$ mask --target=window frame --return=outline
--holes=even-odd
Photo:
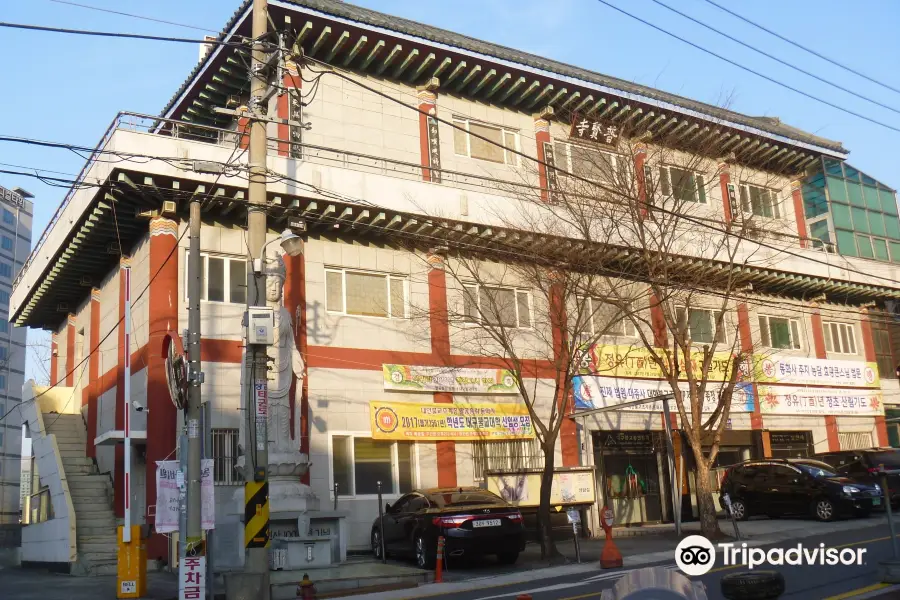
[[[703,173],[675,165],[663,164],[658,165],[657,176],[660,178],[658,188],[660,193],[665,199],[674,200],[674,187],[672,184],[671,169],[675,169],[686,172],[692,176],[694,180],[694,198],[692,201],[698,204],[706,206],[710,205],[705,188],[706,178]],[[669,193],[664,192],[666,186],[669,190]],[[665,171],[665,178],[661,177]]]
[[[853,324],[839,321],[822,321],[824,345],[827,353],[854,356],[859,356],[859,346],[857,343],[856,328]],[[832,331],[835,327],[839,335],[837,339],[841,340],[841,346],[843,346],[842,332],[847,331],[849,332],[847,339],[851,342],[852,348],[851,352],[844,351],[844,348],[839,349],[835,346]]]
[[[598,183],[614,183],[617,177],[618,167],[618,160],[622,158],[621,155],[614,152],[607,151],[584,144],[577,144],[570,141],[553,139],[550,143],[553,147],[555,166],[558,171],[565,171],[578,177],[585,177],[583,174],[575,173],[572,158],[572,148],[576,148],[590,152],[594,152],[604,155],[610,159],[611,179],[589,179]],[[565,147],[565,165],[560,165],[560,156],[557,150],[559,146]],[[566,173],[560,173],[561,176],[566,176]]]
[[[9,209],[3,208],[3,223],[11,225],[15,224],[15,215]]]
[[[230,265],[231,261],[243,262],[245,266],[245,276],[250,263],[245,256],[214,253],[201,252],[201,302],[221,305],[246,306],[248,296],[245,283],[245,299],[241,302],[231,302],[231,272]],[[209,274],[209,258],[224,259],[223,276],[223,282],[224,300],[208,300]],[[184,301],[189,301],[188,293],[189,287],[188,274],[189,270],[186,266],[184,270]],[[184,264],[188,265],[187,256],[189,252],[186,248],[185,253],[186,260]]]
[[[750,182],[744,181],[740,183],[739,190],[740,212],[745,218],[758,217],[766,219],[784,219],[783,203],[780,197],[780,192],[771,188],[754,184]],[[761,191],[770,197],[773,216],[768,216],[753,212],[751,192],[751,187]]]
[[[240,432],[239,428],[229,428],[211,428],[210,432],[211,440],[210,455],[213,460],[213,481],[215,486],[223,486],[230,485],[235,486],[244,484],[244,479],[240,471],[233,467],[237,466],[238,454],[238,449],[240,437]],[[220,464],[224,460],[231,460],[230,470],[226,462],[221,472],[231,474],[222,480],[218,476]],[[216,451],[218,438],[222,440],[222,445],[225,451],[226,456],[218,456]],[[230,446],[234,456],[227,456],[229,447]]]
[[[519,166],[519,157],[515,152],[521,151],[520,137],[519,130],[515,129],[511,129],[504,126],[477,120],[466,117],[454,116],[452,118],[454,138],[454,155],[487,162],[500,165]],[[472,155],[471,145],[471,136],[470,125],[473,123],[482,127],[499,130],[501,134],[503,149],[503,161],[496,161],[486,158],[476,157]],[[466,139],[466,154],[461,154],[457,151],[455,135],[461,130],[457,127],[464,127]],[[514,144],[514,152],[510,152],[509,146],[507,142],[507,134],[512,135]]]
[[[757,319],[760,327],[760,342],[765,347],[777,350],[804,350],[803,338],[801,325],[802,321],[795,318],[776,315],[759,314]],[[782,320],[787,321],[788,329],[790,340],[790,346],[787,348],[776,347],[772,345],[772,341],[773,337],[771,327],[771,323],[772,319]],[[766,323],[765,329],[763,326],[763,319]],[[798,339],[794,339],[795,332]]]
[[[891,332],[889,326],[873,323],[871,327],[873,348],[878,366],[879,374],[882,379],[897,379],[896,369],[898,364],[894,357]],[[878,336],[882,334],[886,337],[887,352],[879,351]],[[882,366],[882,360],[888,368],[886,373]]]
[[[534,330],[534,301],[531,289],[511,286],[482,284],[463,282],[462,287],[463,314],[462,323],[467,326],[486,326],[495,327],[502,324],[492,324],[480,321],[484,312],[480,306],[482,287],[490,289],[511,291],[514,293],[516,317],[516,325],[513,327],[503,325],[503,327],[514,329]],[[519,313],[519,294],[523,294],[527,297],[528,309],[528,322],[524,327],[521,323],[521,317]],[[467,297],[471,296],[475,298],[478,306],[477,309],[478,314],[471,320],[466,314],[466,307]],[[468,289],[475,288],[475,292],[472,296]]]
[[[360,269],[326,266],[324,270],[325,292],[326,296],[325,303],[327,314],[334,314],[360,318],[366,318],[392,320],[404,320],[409,319],[410,309],[410,278],[406,275]],[[358,314],[347,312],[347,282],[346,277],[348,272],[354,274],[385,277],[386,281],[387,308],[385,316]],[[338,311],[328,307],[328,272],[341,273],[342,310]],[[404,297],[403,316],[394,316],[391,289],[391,280],[402,281]]]
[[[478,483],[483,483],[487,480],[485,473],[492,471],[510,471],[540,469],[543,465],[543,455],[538,442],[536,438],[523,438],[519,439],[499,440],[472,440],[472,450],[473,482]],[[486,448],[504,445],[508,448],[515,443],[522,452],[514,457],[508,452],[503,456],[492,455]],[[489,463],[499,461],[506,463],[499,468],[490,468]]]
[[[407,442],[410,446],[410,491],[400,491],[400,481],[399,440],[374,440],[378,441],[388,441],[391,445],[391,491],[382,493],[382,498],[394,498],[398,499],[415,492],[421,479],[419,471],[419,445],[414,442]],[[334,455],[335,439],[352,440],[359,438],[373,440],[371,432],[357,432],[335,431],[328,434],[328,454],[329,498],[334,501]],[[356,494],[356,471],[355,446],[350,451],[350,469],[349,480],[353,488],[352,493],[338,492],[338,498],[377,499],[379,494]],[[392,492],[395,488],[398,492]]]
[[[709,313],[713,330],[713,340],[708,342],[695,339],[691,333],[691,342],[695,344],[704,344],[709,345],[715,343],[723,344],[727,345],[729,343],[728,328],[726,325],[729,323],[728,316],[725,310],[720,311],[712,308],[698,307],[687,307],[683,305],[675,305],[676,324],[680,324],[680,319],[678,316],[678,310],[685,310],[686,324],[689,332],[690,326],[690,311],[703,311]],[[716,340],[715,324],[715,313],[722,312],[723,314],[722,340]]]
[[[604,304],[610,304],[601,297],[576,296],[576,301],[580,306],[584,306],[583,303],[587,302],[590,314],[590,332],[582,331],[580,335],[584,337],[590,336],[590,339],[594,339],[598,336],[595,328],[594,315],[596,311],[594,304],[596,302]],[[622,334],[616,333],[607,333],[600,337],[613,338],[625,338],[634,339],[638,337],[638,330],[634,323],[625,316],[619,321],[624,324],[624,331]],[[632,302],[629,302],[630,310],[633,310]]]
[[[12,279],[13,274],[13,270],[12,265],[4,261],[0,261],[0,277]]]

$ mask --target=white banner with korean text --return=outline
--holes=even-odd
[[[877,416],[884,415],[884,410],[881,392],[876,390],[856,389],[838,389],[790,386],[772,386],[758,385],[761,413],[766,414],[799,415]]]
[[[588,410],[611,406],[625,402],[653,397],[672,392],[668,382],[663,381],[645,380],[592,376],[578,376],[574,381],[575,410]],[[731,413],[753,412],[754,402],[752,388],[749,384],[737,383],[732,396]],[[702,413],[713,413],[718,405],[723,384],[718,382],[709,382],[706,387]],[[626,407],[621,410],[640,412],[659,412],[663,410],[662,401],[657,401]],[[688,382],[681,382],[680,387],[684,393],[688,394]],[[672,401],[669,407],[674,413],[677,409]]]
[[[179,477],[180,466],[178,461],[157,461],[155,531],[159,533],[167,533],[178,531],[182,488],[178,486],[180,482],[186,482],[186,477]],[[202,472],[201,489],[201,527],[205,530],[214,530],[215,516],[214,487],[213,476],[213,459],[203,459],[201,467]]]
[[[876,362],[823,359],[795,356],[770,355],[772,356],[755,355],[753,359],[754,363],[754,380],[759,383],[779,383],[784,384],[877,388],[881,385]]]

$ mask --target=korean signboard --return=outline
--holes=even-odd
[[[663,378],[663,373],[646,348],[626,345],[611,345],[598,344],[581,349],[581,363],[578,367],[581,374],[624,378]],[[708,376],[709,381],[724,381],[729,379],[732,362],[732,354],[728,352],[715,352]],[[697,352],[692,354],[693,373],[701,374],[702,353]],[[682,366],[681,373],[686,372]]]
[[[505,369],[487,369],[440,367],[383,364],[384,386],[385,391],[448,392],[466,394],[519,394],[512,372]]]
[[[182,564],[179,569],[179,600],[203,600],[206,596],[206,576],[207,572],[205,555],[195,557],[185,557]]]
[[[526,406],[522,403],[472,404],[458,404],[412,403],[371,401],[370,408],[372,438],[383,440],[417,440],[422,441],[445,440],[494,440],[534,438],[534,427]]]
[[[24,198],[18,193],[10,190],[0,185],[0,199],[4,200],[9,203],[15,206],[20,207],[24,207]]]
[[[517,507],[537,507],[540,503],[541,472],[513,472],[505,471],[501,473],[486,473],[485,477],[488,490],[500,496]],[[594,470],[585,469],[567,471],[555,471],[553,476],[550,502],[551,506],[579,504],[591,504],[595,502]]]
[[[785,384],[877,388],[881,385],[876,363],[787,356],[767,356],[755,355],[754,360],[754,379],[760,383],[781,383]]]
[[[576,115],[574,119],[569,133],[569,137],[606,146],[612,148],[616,148],[620,137],[621,131],[619,126],[608,121],[591,119]]]
[[[178,531],[181,494],[185,479],[183,474],[179,477],[179,461],[157,461],[156,488],[157,492],[156,503],[155,530],[159,533],[167,533]],[[213,459],[203,459],[201,466],[202,473],[201,486],[201,513],[202,529],[207,530],[214,529],[215,515],[214,491],[213,486]]]
[[[884,414],[881,392],[876,390],[813,388],[790,386],[771,386],[759,385],[758,390],[760,401],[760,409],[763,414],[800,415],[876,416]]]
[[[672,392],[667,381],[634,380],[608,377],[580,376],[574,379],[575,410],[587,410],[616,405],[620,403],[653,397]],[[731,413],[743,413],[752,412],[754,408],[754,399],[751,385],[743,383],[737,383],[733,392],[731,408]],[[702,408],[702,413],[712,413],[718,405],[723,383],[707,382]],[[663,404],[660,399],[652,402],[626,407],[621,410],[640,412],[663,412]],[[688,383],[684,383],[679,386],[687,399]],[[674,401],[670,401],[670,410],[677,411]]]

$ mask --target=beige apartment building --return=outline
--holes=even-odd
[[[566,254],[558,232],[513,226],[514,217],[552,209],[570,176],[588,163],[634,174],[641,202],[662,207],[671,196],[692,202],[697,218],[726,234],[732,224],[755,219],[761,232],[743,242],[741,288],[727,303],[725,345],[762,356],[759,369],[743,381],[722,441],[721,465],[753,457],[809,455],[830,450],[890,445],[885,410],[899,403],[892,312],[900,291],[900,223],[894,191],[849,165],[843,146],[766,117],[752,117],[334,0],[269,0],[272,20],[303,55],[287,63],[269,112],[294,124],[269,124],[268,220],[271,239],[297,219],[309,227],[303,257],[285,257],[283,304],[293,319],[294,342],[305,360],[305,376],[294,380],[290,431],[310,465],[302,479],[321,506],[348,511],[350,548],[366,548],[377,509],[377,481],[389,503],[416,487],[501,486],[504,473],[517,474],[529,489],[542,459],[529,427],[506,434],[502,442],[468,438],[454,429],[450,417],[477,414],[522,417],[522,402],[496,355],[480,354],[471,334],[469,302],[504,297],[510,305],[497,324],[514,330],[533,362],[538,412],[557,406],[576,417],[564,419],[556,449],[558,474],[559,503],[584,509],[595,532],[597,508],[610,504],[622,524],[672,520],[661,409],[656,403],[578,419],[577,411],[655,395],[663,383],[645,368],[638,329],[624,321],[587,350],[595,366],[626,347],[634,353],[611,373],[588,369],[570,398],[554,398],[550,327],[540,291],[493,274],[495,283],[461,283],[449,275],[455,255],[488,248]],[[72,388],[84,426],[85,456],[112,479],[111,505],[117,518],[124,516],[124,449],[112,433],[123,429],[124,377],[131,377],[132,398],[150,410],[130,415],[137,438],[130,491],[133,519],[154,523],[157,461],[174,456],[182,419],[168,396],[161,338],[187,327],[186,279],[187,207],[192,197],[202,196],[204,275],[202,306],[203,395],[210,408],[216,492],[216,562],[225,569],[243,560],[241,516],[233,505],[242,480],[234,467],[243,449],[241,394],[242,318],[246,301],[246,121],[219,111],[246,103],[247,69],[236,47],[219,44],[206,54],[157,117],[122,112],[105,133],[83,176],[104,184],[69,192],[15,282],[10,312],[14,324],[54,331],[53,384]],[[716,309],[697,303],[684,318],[696,343],[713,343]],[[702,272],[728,270],[729,262],[686,239],[678,251]],[[619,256],[625,237],[583,244],[586,254],[628,273]],[[124,265],[130,266],[133,335],[129,348],[117,323],[124,316]],[[249,35],[250,5],[246,1],[225,26],[220,41]],[[423,435],[406,429],[404,414],[440,415],[447,421]],[[657,160],[659,150],[697,158],[697,170]],[[386,433],[375,417],[382,408],[394,415],[398,428]],[[151,536],[150,558],[170,552],[164,536]],[[132,153],[146,158],[105,161],[103,152]],[[666,330],[660,325],[642,333],[665,344]],[[692,481],[688,476],[681,491],[691,512]],[[634,311],[662,311],[648,302]],[[493,258],[486,271],[504,270]],[[535,507],[535,491],[521,505]]]

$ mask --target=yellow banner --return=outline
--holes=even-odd
[[[582,350],[583,354],[579,370],[579,374],[625,378],[662,378],[663,374],[647,348],[623,345],[606,345],[598,344]],[[733,354],[729,352],[716,352],[713,357],[707,379],[711,381],[724,381],[729,379]],[[692,355],[693,373],[698,379],[702,377],[701,369],[703,354],[695,351]],[[687,379],[685,366],[679,368],[683,380]]]
[[[800,385],[880,388],[880,379],[877,363],[857,361],[822,359],[804,357],[773,355],[758,355],[754,356],[754,380],[760,383],[776,383]]]
[[[447,404],[370,401],[370,419],[373,438],[383,440],[431,441],[440,440],[496,440],[534,438],[534,428],[526,406],[522,403],[470,404]]]

